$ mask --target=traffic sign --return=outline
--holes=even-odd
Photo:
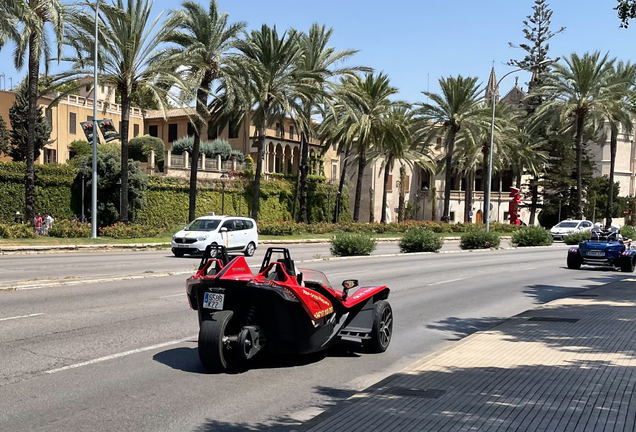
[[[628,214],[629,216],[630,210],[626,209],[624,210],[623,211],[623,215],[627,216]]]

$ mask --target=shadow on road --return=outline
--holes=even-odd
[[[342,342],[321,352],[303,355],[289,355],[261,353],[252,359],[243,367],[230,371],[230,373],[242,373],[250,369],[268,369],[287,368],[303,366],[319,362],[328,357],[359,357],[364,351],[360,343],[353,341],[342,341]],[[153,356],[153,360],[168,366],[174,369],[190,373],[205,374],[209,373],[202,365],[199,359],[197,348],[179,347],[160,352]]]

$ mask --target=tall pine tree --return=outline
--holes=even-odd
[[[8,154],[10,149],[10,133],[7,128],[5,120],[0,115],[0,153]]]
[[[15,162],[26,161],[27,147],[27,141],[29,124],[28,119],[28,87],[26,78],[19,86],[15,94],[16,99],[9,111],[9,117],[12,129],[10,132],[10,145],[9,154]],[[35,129],[34,160],[38,159],[42,150],[50,141],[51,128],[43,114],[42,106],[38,106],[36,116]]]
[[[543,82],[542,78],[548,71],[550,67],[550,60],[557,61],[558,59],[550,59],[549,54],[550,47],[549,42],[554,36],[564,31],[566,27],[562,27],[555,31],[551,31],[551,23],[553,12],[545,0],[535,0],[532,15],[528,15],[523,22],[523,33],[527,42],[517,45],[509,43],[511,47],[522,48],[525,52],[525,56],[520,60],[511,59],[507,64],[533,73],[528,86],[528,93],[525,101],[527,109],[525,116],[521,117],[521,121],[525,123],[526,129],[536,131],[531,138],[534,142],[543,142],[549,146],[539,149],[551,154],[553,149],[549,145],[550,141],[545,130],[531,128],[529,124],[535,111],[543,101],[539,90]],[[530,196],[531,202],[530,225],[534,224],[537,209],[539,205],[539,190],[542,176],[530,180]],[[552,162],[558,162],[551,158]]]

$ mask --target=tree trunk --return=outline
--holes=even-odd
[[[307,205],[308,189],[307,177],[309,168],[308,164],[309,150],[307,131],[301,131],[301,160],[299,176],[300,174],[300,198],[299,202],[300,210],[300,222],[308,223]]]
[[[388,187],[391,161],[389,157],[385,162],[384,170],[383,187],[383,193],[381,219],[380,223],[386,223],[386,210],[388,198]]]
[[[298,207],[298,203],[300,191],[300,167],[298,167],[297,170],[294,195],[293,202],[292,220],[297,223]],[[292,165],[293,163],[293,157],[292,159]]]
[[[127,91],[123,91],[121,94],[121,124],[120,138],[121,144],[121,172],[120,176],[121,180],[120,199],[120,221],[125,224],[129,224],[128,209],[128,194],[129,186],[128,163],[128,144],[129,114],[131,101]],[[93,94],[97,94],[97,89],[95,89]]]
[[[344,160],[342,163],[341,177],[340,178],[337,196],[336,206],[334,210],[334,217],[333,222],[338,224],[341,205],[342,193],[346,179],[346,171],[348,164],[348,158],[351,150],[347,147],[345,154]]]
[[[516,177],[516,181],[515,184],[517,189],[521,190],[522,180],[522,176],[521,172],[519,172]]]
[[[437,196],[436,197],[437,192],[436,187],[433,186],[430,190],[431,197],[431,204],[432,208],[431,213],[431,221],[435,222],[436,220],[437,222],[438,205]]]
[[[373,187],[370,187],[369,190],[370,197],[369,204],[369,223],[374,223],[375,221],[374,213],[375,197],[374,191]]]
[[[399,197],[398,206],[398,222],[400,223],[404,222],[405,216],[405,192],[406,188],[405,181],[406,180],[405,167],[402,165],[400,168],[400,186],[398,190]]]
[[[618,131],[616,126],[612,125],[611,129],[610,142],[610,171],[609,175],[608,196],[606,214],[606,228],[610,228],[612,223],[613,209],[613,200],[614,178],[616,157],[617,147],[617,137]]]
[[[28,119],[29,125],[27,137],[26,165],[25,182],[25,211],[26,217],[29,222],[33,220],[35,216],[35,187],[34,162],[35,140],[36,136],[35,131],[38,103],[38,95],[39,91],[38,87],[39,71],[39,53],[36,46],[35,35],[32,33],[29,40],[28,80],[29,91],[28,102]]]
[[[197,111],[198,117],[195,122],[195,132],[192,153],[192,161],[190,169],[189,202],[189,221],[193,221],[196,217],[197,178],[198,174],[198,162],[200,155],[201,132],[203,127],[203,123],[202,118],[205,118],[207,113],[207,92],[205,91],[209,86],[209,81],[204,78],[197,92]]]
[[[583,193],[582,188],[582,144],[584,124],[585,116],[579,114],[577,117],[577,125],[575,141],[576,157],[576,176],[577,194],[576,215],[577,219],[582,219],[583,214],[582,209],[582,197]]]
[[[445,167],[446,171],[445,176],[445,188],[444,199],[443,218],[449,218],[450,210],[451,178],[452,180],[452,160],[454,148],[456,132],[452,126],[448,133],[446,147],[446,160]]]
[[[467,182],[465,196],[464,221],[466,223],[471,223],[472,221],[470,214],[472,210],[474,179],[474,171],[469,171],[466,178]]]
[[[252,219],[256,221],[258,220],[258,214],[260,201],[260,185],[262,170],[262,160],[264,148],[266,131],[265,116],[263,116],[262,122],[259,126],[258,146],[255,176],[253,183]]]
[[[538,188],[539,186],[535,179],[534,185],[533,183],[532,188],[532,200],[530,216],[529,225],[534,225],[535,223],[536,211],[538,203]]]
[[[358,158],[358,170],[356,186],[356,192],[354,206],[354,213],[353,217],[355,222],[359,222],[360,211],[361,197],[362,193],[363,179],[364,171],[366,167],[366,147],[363,145],[359,145]]]

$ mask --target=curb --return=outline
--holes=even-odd
[[[55,252],[84,251],[144,250],[166,247],[170,247],[172,243],[165,242],[161,243],[138,243],[124,244],[72,245],[10,246],[0,246],[0,254]],[[326,244],[330,243],[330,239],[300,239],[296,240],[261,240],[258,244],[265,245],[305,244]],[[398,236],[393,238],[377,238],[376,243],[394,243],[400,241]],[[461,237],[445,237],[443,241],[459,241]],[[510,236],[501,236],[500,240],[510,240]]]

